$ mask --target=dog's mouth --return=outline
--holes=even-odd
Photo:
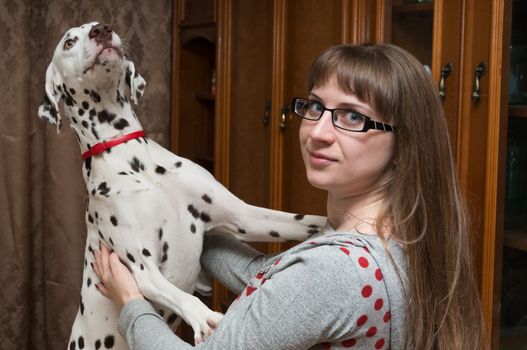
[[[93,60],[92,64],[86,68],[83,72],[83,74],[85,74],[89,71],[93,69],[96,65],[101,64],[104,62],[100,60],[100,56],[106,51],[107,52],[115,52],[118,56],[118,57],[122,59],[124,55],[123,56],[123,51],[120,47],[108,45],[107,46],[103,46],[96,55]]]

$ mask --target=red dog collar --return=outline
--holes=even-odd
[[[93,146],[87,151],[82,154],[82,159],[85,160],[91,157],[102,153],[106,150],[116,146],[127,141],[141,137],[145,137],[145,133],[142,129],[141,131],[131,132],[133,133],[123,135],[112,139],[98,143]]]

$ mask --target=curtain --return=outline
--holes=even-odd
[[[37,109],[44,95],[44,75],[56,45],[66,29],[93,21],[110,24],[127,45],[126,53],[135,63],[138,71],[147,81],[146,91],[136,111],[149,137],[165,146],[169,145],[171,34],[171,0],[146,1],[104,0],[77,1],[65,0],[0,0],[0,285],[0,349],[65,349],[74,317],[78,308],[86,231],[84,217],[86,192],[81,173],[80,150],[66,120],[62,133],[57,135],[55,128],[37,118]]]

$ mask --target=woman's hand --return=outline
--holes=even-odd
[[[115,252],[110,252],[106,246],[101,241],[101,252],[94,252],[95,258],[95,262],[92,266],[101,283],[96,284],[96,286],[103,295],[116,301],[122,307],[128,302],[133,299],[144,299],[140,292],[136,282],[128,268],[121,262],[118,256]]]

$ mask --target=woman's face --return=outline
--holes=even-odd
[[[308,180],[314,187],[328,191],[339,198],[365,194],[378,188],[387,174],[386,169],[392,158],[394,138],[394,133],[370,129],[364,133],[341,130],[333,126],[330,112],[326,110],[319,121],[302,120],[299,134],[302,153]],[[381,117],[367,104],[358,100],[356,96],[348,94],[340,90],[334,77],[323,86],[313,87],[308,99],[317,100],[327,108],[333,108],[350,109],[370,117],[372,120],[383,121]]]

